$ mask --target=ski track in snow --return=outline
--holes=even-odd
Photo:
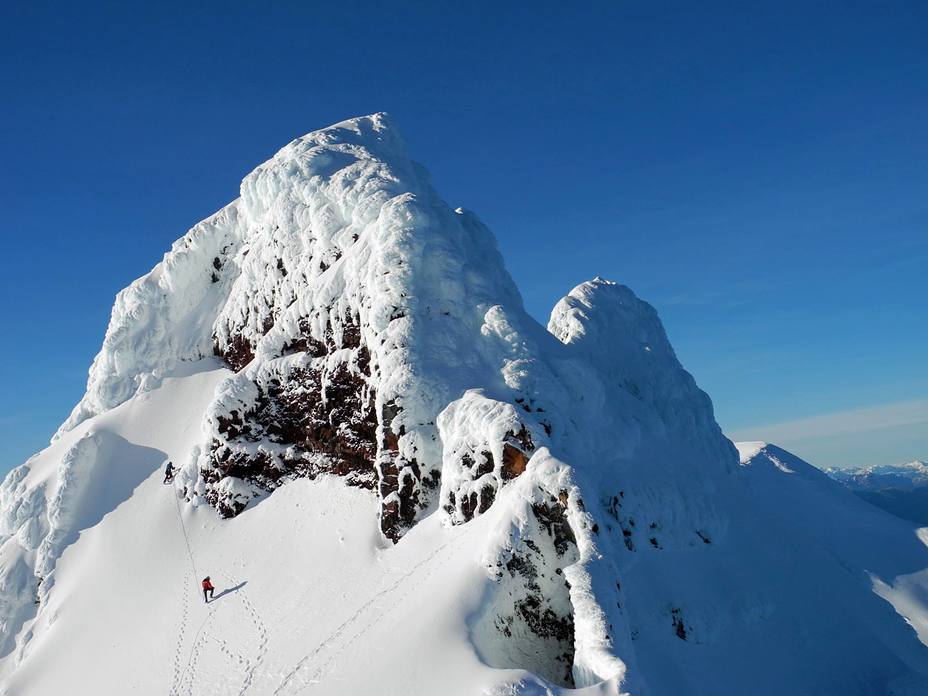
[[[377,592],[363,605],[353,613],[328,636],[324,639],[310,652],[303,656],[284,678],[280,685],[273,692],[273,696],[279,696],[284,690],[313,659],[326,651],[329,646],[334,647],[332,654],[323,662],[316,669],[309,677],[299,679],[303,682],[297,686],[293,694],[298,694],[314,684],[319,683],[327,668],[338,656],[384,617],[395,610],[399,606],[400,602],[393,602],[388,609],[375,611],[372,616],[367,616],[367,611],[379,600],[402,588],[402,597],[406,596],[413,590],[419,587],[442,565],[447,561],[447,555],[443,552],[457,540],[449,540],[384,589]],[[446,556],[441,561],[430,568],[418,581],[411,585],[403,584],[432,561],[442,555]],[[362,627],[343,643],[338,640],[357,620],[366,618]]]

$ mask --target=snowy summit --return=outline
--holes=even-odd
[[[736,450],[715,423],[711,402],[678,362],[655,310],[624,286],[597,277],[572,289],[554,308],[546,328],[528,316],[489,231],[473,214],[444,204],[384,113],[326,127],[292,142],[242,181],[240,197],[181,237],[155,268],[120,293],[84,395],[49,447],[9,474],[0,488],[0,694],[350,694],[445,695],[638,694],[643,695],[928,694],[928,553],[923,532],[866,504],[791,454],[760,442]],[[215,593],[207,604],[200,582],[209,575]],[[179,468],[173,480],[162,473],[168,459]]]

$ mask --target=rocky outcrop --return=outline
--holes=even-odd
[[[291,479],[329,474],[343,477],[348,484],[374,490],[381,498],[381,531],[395,542],[412,523],[424,504],[419,490],[436,491],[440,474],[436,468],[423,474],[415,457],[405,458],[399,444],[406,431],[399,418],[401,411],[395,400],[379,405],[377,387],[381,377],[362,334],[359,316],[349,315],[327,323],[319,336],[313,336],[313,320],[303,316],[294,323],[297,331],[287,334],[276,357],[266,358],[250,367],[256,349],[234,332],[223,344],[217,343],[216,352],[234,369],[245,356],[252,356],[233,379],[235,387],[226,391],[235,398],[220,399],[211,414],[212,443],[200,469],[206,499],[227,517],[240,513],[250,496],[240,494],[241,487],[223,488],[222,481],[234,477],[266,493]]]
[[[672,461],[658,443],[690,434],[672,432],[679,422],[717,431],[708,401],[676,361],[654,311],[625,288],[600,279],[578,287],[556,307],[547,333],[527,315],[488,230],[470,213],[450,209],[433,191],[425,171],[407,158],[400,139],[383,113],[348,121],[295,140],[244,179],[240,198],[178,242],[158,267],[123,294],[74,423],[147,387],[185,361],[212,352],[231,370],[205,412],[203,440],[177,479],[188,500],[204,501],[229,518],[292,479],[335,476],[378,497],[380,533],[395,543],[428,511],[439,510],[456,526],[494,512],[505,535],[486,563],[494,589],[477,631],[492,661],[504,667],[527,667],[564,686],[604,678],[618,670],[585,567],[597,554],[592,538],[599,526],[583,511],[569,473],[574,462],[595,462],[605,470],[642,448],[659,463]],[[621,527],[627,549],[673,545],[679,531],[646,508],[657,493],[641,490],[630,505],[603,518],[608,533],[613,519]],[[149,325],[132,319],[146,301],[165,308]],[[656,524],[637,540],[634,516]],[[710,514],[695,527],[717,536]],[[610,472],[602,492],[618,488]],[[710,445],[724,461],[726,450],[714,441]],[[572,463],[554,463],[552,449]]]
[[[361,342],[356,318],[346,317],[337,337],[329,325],[319,339],[312,337],[309,322],[305,318],[296,324],[300,332],[284,342],[279,355],[235,376],[235,398],[222,399],[211,412],[211,430],[214,435],[206,457],[200,468],[206,487],[206,499],[228,517],[240,512],[246,502],[222,496],[219,484],[225,477],[235,477],[269,492],[285,481],[298,477],[314,477],[327,473],[344,477],[349,484],[374,489],[379,478],[375,465],[378,451],[376,397],[372,384],[370,351]],[[244,355],[253,355],[253,347],[242,339],[233,338],[216,351],[232,366]]]
[[[439,416],[438,427],[443,447],[442,482],[441,505],[454,523],[460,524],[486,512],[493,503],[501,487],[525,472],[529,461],[536,448],[535,438],[540,438],[546,441],[546,436],[538,433],[541,428],[527,424],[514,403],[505,403],[486,397],[480,390],[467,393],[460,399],[448,405]],[[537,431],[534,439],[532,435],[532,427]]]
[[[566,489],[553,494],[535,481],[527,482],[519,488],[526,493],[512,519],[518,521],[514,530],[499,541],[499,546],[487,558],[488,571],[495,585],[473,627],[475,642],[483,657],[493,666],[526,668],[561,686],[575,687],[573,671],[576,651],[574,607],[571,598],[571,586],[564,570],[581,559],[577,538],[568,517],[569,494]]]
[[[187,498],[201,497],[227,516],[239,514],[250,502],[293,478],[335,475],[373,492],[380,500],[380,527],[384,536],[395,541],[425,512],[438,504],[443,452],[436,424],[439,414],[459,393],[485,380],[478,375],[500,373],[502,357],[484,343],[497,338],[484,332],[484,314],[498,302],[519,307],[518,294],[503,267],[491,234],[470,214],[449,209],[432,190],[423,169],[406,158],[401,142],[384,114],[349,121],[294,141],[243,180],[241,198],[233,204],[236,242],[209,256],[208,282],[226,293],[210,317],[212,350],[234,373],[220,387],[206,417],[206,439],[179,479]],[[531,449],[531,435],[516,428],[497,457],[499,482],[524,472]],[[490,504],[488,488],[483,494],[483,508]]]

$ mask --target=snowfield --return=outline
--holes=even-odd
[[[546,329],[528,316],[489,232],[474,215],[443,203],[385,115],[375,113],[297,138],[243,180],[241,197],[178,240],[162,262],[118,296],[102,349],[91,369],[86,394],[48,448],[8,475],[0,487],[0,694],[110,694],[351,694],[533,696],[630,694],[652,696],[928,694],[928,532],[869,506],[810,465],[771,444],[728,442],[714,420],[711,402],[677,360],[655,310],[624,286],[599,278],[577,285],[554,308]],[[217,588],[214,601],[204,603],[199,581],[208,574]],[[162,484],[164,461],[180,467],[174,483]]]
[[[481,559],[494,515],[486,515],[468,525],[446,527],[437,513],[416,527],[396,546],[383,540],[376,528],[377,503],[366,491],[348,487],[335,477],[294,481],[232,520],[221,520],[212,508],[186,506],[163,481],[162,460],[179,460],[198,443],[197,419],[213,389],[229,372],[205,359],[191,376],[164,379],[161,386],[65,433],[53,446],[30,461],[30,476],[53,482],[60,455],[93,440],[114,443],[106,458],[95,461],[104,474],[132,464],[136,480],[119,482],[103,497],[85,498],[75,518],[74,539],[43,583],[38,618],[31,611],[18,634],[36,636],[4,658],[4,694],[239,694],[354,693],[503,694],[514,683],[545,692],[539,679],[521,670],[496,670],[484,663],[468,637],[487,585]],[[209,573],[217,589],[215,602],[205,605],[198,581]],[[605,685],[578,693],[618,693],[614,686]],[[4,569],[14,560],[8,557],[18,544],[4,544]]]

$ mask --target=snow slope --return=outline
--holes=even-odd
[[[820,557],[826,554],[836,574],[851,577],[878,596],[890,602],[898,613],[917,634],[921,644],[928,644],[928,573],[924,561],[925,546],[928,542],[928,531],[889,514],[860,499],[829,478],[825,473],[782,449],[766,443],[737,443],[749,485],[754,493],[755,512],[776,520],[785,534],[802,536],[813,554],[807,566],[794,551],[791,561],[798,569],[825,565]],[[885,622],[878,617],[886,610],[870,595],[865,595],[848,604],[848,616],[856,626],[850,634],[844,629],[830,640],[834,645],[855,639],[860,632],[882,632]],[[923,647],[914,651],[915,663],[924,674],[925,657]],[[912,678],[912,693],[924,692],[924,682]],[[890,687],[868,684],[869,693],[877,693]],[[884,654],[882,665],[888,668],[896,659]],[[906,693],[904,677],[896,687],[898,693]],[[822,593],[837,593],[836,587],[824,585]],[[821,611],[818,604],[809,611]]]
[[[623,286],[598,278],[576,287],[554,307],[546,330],[527,315],[488,230],[472,215],[442,202],[384,114],[347,121],[297,139],[243,180],[240,198],[178,240],[159,266],[119,294],[101,352],[92,366],[86,394],[48,448],[9,475],[0,488],[0,693],[339,694],[917,694],[928,690],[926,535],[862,502],[783,450],[758,443],[737,451],[718,429],[709,399],[678,362],[654,309]],[[215,603],[203,604],[198,582],[209,573],[218,589]],[[168,457],[182,467],[174,485],[161,485],[161,467]]]
[[[447,528],[436,514],[414,528],[398,546],[383,541],[376,528],[377,501],[364,490],[345,486],[337,477],[294,481],[234,519],[224,521],[208,506],[185,506],[162,481],[161,461],[187,452],[198,440],[195,416],[205,407],[201,400],[228,373],[207,359],[191,377],[165,379],[159,387],[67,432],[50,448],[30,461],[32,477],[53,474],[59,454],[98,436],[123,443],[95,463],[110,468],[131,460],[147,470],[118,498],[87,500],[84,515],[103,518],[78,527],[79,537],[58,560],[37,618],[30,615],[20,633],[34,635],[14,655],[20,666],[3,681],[6,694],[194,693],[198,694],[299,693],[322,684],[329,693],[480,693],[510,682],[538,683],[537,678],[520,670],[494,670],[482,662],[468,638],[468,628],[489,584],[481,560],[489,531],[500,522],[489,514],[467,525]],[[199,578],[210,573],[217,588],[217,602],[205,606],[199,592]],[[149,449],[152,422],[159,423],[156,452]],[[618,693],[606,684],[587,693]],[[6,656],[4,667],[10,668],[14,656]]]

